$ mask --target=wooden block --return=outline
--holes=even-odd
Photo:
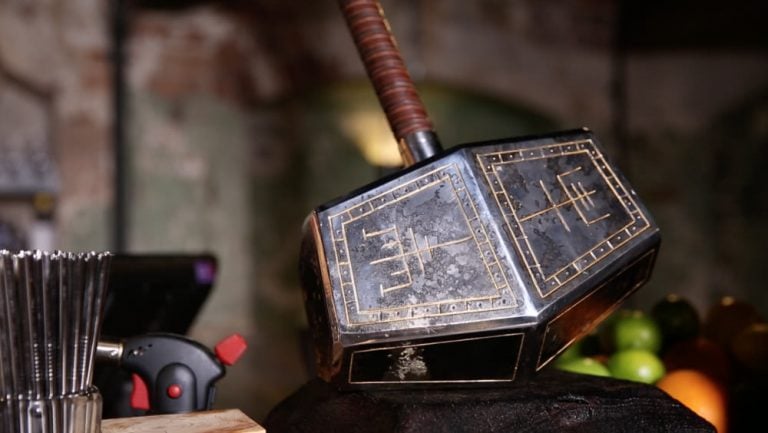
[[[108,419],[102,422],[102,433],[214,433],[266,433],[266,430],[239,410],[235,409],[217,410],[196,412],[183,414],[163,415],[157,415],[137,417]]]

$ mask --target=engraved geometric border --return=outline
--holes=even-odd
[[[420,318],[449,316],[500,310],[517,307],[517,301],[512,295],[507,278],[471,197],[465,186],[465,182],[456,164],[449,164],[426,173],[404,184],[381,193],[341,212],[327,216],[331,231],[331,242],[336,264],[336,274],[330,277],[338,283],[334,286],[340,287],[348,326],[357,326],[395,322]],[[377,310],[363,310],[369,312],[361,315],[354,277],[349,259],[349,250],[345,234],[347,224],[440,183],[448,181],[467,223],[480,256],[495,287],[499,291],[498,295],[473,298],[455,299]],[[351,304],[355,311],[350,313]]]
[[[508,337],[519,337],[519,344],[515,361],[512,377],[508,379],[488,379],[466,380],[445,380],[423,381],[409,381],[404,383],[416,384],[428,383],[432,384],[463,383],[502,383],[513,382],[516,378],[523,347],[525,343],[525,333],[510,333],[472,338],[450,340],[444,340],[437,342],[415,344],[399,345],[358,350],[351,353],[347,380],[348,383],[356,385],[377,384],[396,384],[403,383],[403,381],[352,381],[352,373],[355,354],[368,352],[426,346],[438,344],[446,344],[469,341]]]
[[[516,248],[540,296],[544,299],[589,268],[606,258],[614,251],[650,227],[650,223],[603,156],[596,148],[591,140],[578,140],[517,150],[490,152],[476,156],[503,216]],[[585,154],[590,158],[605,182],[633,220],[582,255],[550,276],[543,276],[539,262],[523,229],[509,195],[496,173],[498,166],[520,162],[578,154]]]
[[[537,364],[536,371],[538,371],[567,349],[570,344],[577,340],[581,336],[576,336],[567,342],[558,350],[552,355],[542,362],[545,345],[553,324],[574,309],[622,275],[627,270],[638,264],[638,263],[651,257],[651,263],[658,250],[654,249],[645,253],[616,273],[614,277],[592,290],[583,298],[560,313],[549,322],[547,323],[545,331],[542,337]],[[602,321],[612,313],[631,295],[650,278],[651,266],[645,268],[645,274],[637,281],[633,287],[624,294],[590,323],[584,326],[587,328],[591,328]]]

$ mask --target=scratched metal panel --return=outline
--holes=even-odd
[[[587,275],[587,270],[618,257],[623,253],[622,247],[631,243],[651,227],[648,211],[642,207],[624,179],[611,167],[591,136],[586,135],[582,138],[560,141],[526,142],[521,145],[502,145],[477,149],[475,155],[483,172],[488,194],[503,217],[503,222],[536,295],[543,298],[574,285],[567,283]]]
[[[334,290],[334,305],[341,325],[349,332],[370,332],[452,324],[509,316],[521,307],[520,285],[514,278],[494,223],[490,220],[483,199],[477,196],[476,186],[467,182],[467,176],[473,176],[465,160],[455,154],[409,173],[396,181],[390,182],[320,213],[320,222],[327,227],[325,241],[328,270]]]
[[[607,278],[658,241],[658,230],[622,175],[612,168],[590,132],[578,131],[527,139],[514,139],[464,145],[357,192],[318,211],[318,221],[328,280],[331,314],[343,345],[379,341],[517,329],[539,326],[571,302],[575,302]]]

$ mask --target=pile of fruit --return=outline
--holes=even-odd
[[[736,433],[745,422],[749,422],[749,413],[763,410],[754,401],[758,394],[764,393],[768,377],[768,324],[760,313],[751,304],[725,296],[707,310],[704,319],[690,302],[676,295],[668,295],[647,312],[639,310],[620,310],[604,321],[596,331],[571,345],[553,364],[555,368],[571,372],[610,377],[655,385],[714,425],[719,433]]]

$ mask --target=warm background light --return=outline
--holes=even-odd
[[[375,166],[384,167],[398,167],[402,165],[402,160],[398,150],[397,145],[385,117],[380,110],[362,109],[361,110],[341,115],[339,119],[339,125],[344,134],[350,139],[360,151],[367,162]]]

